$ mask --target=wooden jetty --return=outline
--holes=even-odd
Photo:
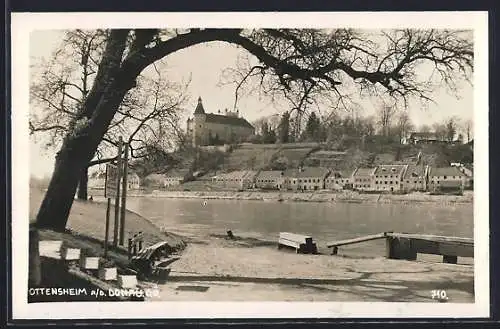
[[[327,245],[328,248],[333,248],[332,250],[332,254],[335,255],[338,253],[338,247],[345,245],[347,245],[364,242],[379,239],[387,238],[387,233],[378,233],[380,234],[376,234],[370,235],[354,238],[332,242],[328,244]]]
[[[385,232],[381,233],[333,242],[327,244],[327,248],[332,248],[332,254],[338,254],[338,247],[368,241],[379,239],[386,239],[386,257],[390,259],[395,259],[416,260],[418,253],[439,255],[443,255],[443,262],[448,263],[456,264],[458,257],[474,257],[474,244],[473,239],[469,238],[441,236],[435,235],[416,234]]]
[[[278,245],[278,250],[283,246],[294,248],[296,251],[296,253],[306,253],[317,254],[317,248],[316,244],[311,236],[309,236],[298,234],[286,232],[280,232],[279,236]]]

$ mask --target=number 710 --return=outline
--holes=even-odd
[[[431,298],[434,299],[441,299],[445,300],[448,299],[447,295],[445,290],[432,290],[431,293]]]

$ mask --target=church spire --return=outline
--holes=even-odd
[[[201,97],[198,98],[198,103],[196,108],[194,112],[194,114],[205,114],[205,110],[204,110]]]

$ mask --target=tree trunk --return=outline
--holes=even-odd
[[[82,152],[81,148],[71,148],[72,141],[64,143],[56,159],[55,168],[48,188],[37,216],[36,225],[39,228],[49,228],[58,231],[64,231],[66,226],[67,220],[74,198],[81,172],[86,163],[82,164]]]
[[[77,198],[80,200],[85,200],[85,202],[88,198],[88,168],[89,167],[85,166],[80,175],[78,186],[78,191]]]
[[[127,70],[120,70],[121,61],[125,47],[128,30],[113,30],[110,34],[104,55],[101,61],[94,85],[81,110],[80,122],[76,121],[68,133],[56,158],[55,166],[50,183],[36,218],[36,227],[50,229],[64,232],[77,187],[82,173],[87,169],[87,165],[93,157],[114,115],[128,90],[134,86],[136,77],[141,71]]]

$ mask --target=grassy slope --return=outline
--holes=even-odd
[[[83,245],[92,249],[99,249],[105,236],[105,226],[106,204],[95,202],[89,202],[75,200],[72,206],[67,226],[73,232],[73,238],[67,238],[78,244],[78,240],[83,241],[87,241]],[[144,235],[145,244],[148,245],[161,241],[167,241],[173,247],[180,247],[184,246],[183,240],[178,236],[174,234],[160,231],[160,229],[143,217],[133,212],[127,210],[126,215],[126,223],[125,242],[128,238],[128,234],[142,231]],[[42,191],[36,188],[30,188],[30,222],[33,222],[44,195]],[[42,237],[49,238],[56,238],[60,233],[50,232],[42,232]],[[113,233],[113,225],[114,207],[112,206],[109,232],[111,237]],[[80,244],[79,246],[84,247]]]
[[[403,145],[395,143],[389,144],[383,144],[373,142],[363,145],[353,145],[347,149],[347,153],[343,161],[337,164],[338,169],[351,169],[360,166],[370,166],[397,161],[405,161],[415,159],[418,153],[422,152],[422,157],[425,163],[432,166],[447,166],[451,162],[468,162],[472,161],[472,151],[465,145],[452,146],[448,145]],[[261,145],[248,145],[241,149],[237,149],[228,155],[225,167],[235,170],[247,169],[251,167],[260,168],[264,168],[269,166],[273,160],[273,157],[268,155],[273,154],[281,158],[287,158],[285,162],[290,166],[295,167],[303,160],[307,162],[313,148],[308,149],[300,146],[294,147],[293,144],[289,144],[286,150],[283,146],[277,145],[263,149]]]

